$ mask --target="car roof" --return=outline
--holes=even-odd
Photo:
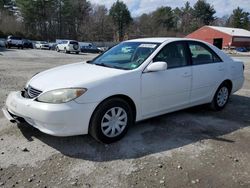
[[[143,38],[128,40],[130,42],[146,42],[159,43],[170,42],[183,40],[188,41],[201,41],[199,40],[191,39],[187,38],[183,38],[171,37],[156,37],[154,38]]]

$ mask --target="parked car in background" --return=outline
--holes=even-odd
[[[56,49],[57,52],[64,51],[62,52],[68,53],[75,52],[73,53],[79,54],[80,50],[80,46],[78,42],[73,40],[64,40],[62,41],[61,41],[57,44]]]
[[[22,91],[13,92],[8,95],[6,106],[3,110],[5,116],[12,122],[23,120],[47,134],[58,136],[68,136],[86,134],[90,133],[96,140],[106,143],[110,143],[121,139],[135,122],[193,106],[209,103],[213,110],[222,110],[226,105],[231,95],[242,87],[244,80],[244,66],[242,62],[234,60],[213,45],[196,40],[180,38],[145,38],[122,42],[91,61],[61,66],[37,74],[30,79]]]
[[[50,50],[50,46],[48,42],[44,41],[37,41],[35,44],[36,49],[45,49]]]
[[[5,47],[6,45],[6,39],[0,39],[0,47]]]
[[[51,50],[56,50],[57,43],[53,42],[51,42],[49,43],[50,49]]]
[[[245,47],[237,47],[235,50],[239,52],[248,52],[247,48]]]
[[[8,36],[7,39],[6,44],[6,48],[18,47],[16,48],[20,49],[19,48],[23,49],[24,47],[23,41],[21,37]]]
[[[84,53],[101,53],[102,51],[96,47],[96,46],[91,43],[81,43],[81,52]]]
[[[33,49],[34,48],[33,45],[32,41],[31,41],[27,39],[23,39],[23,47],[25,48],[29,48]]]
[[[108,47],[96,47],[102,52],[104,52],[108,50],[110,48]]]

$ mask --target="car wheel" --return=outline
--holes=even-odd
[[[76,54],[79,54],[79,52],[76,52]]]
[[[213,100],[210,105],[213,110],[218,111],[223,109],[226,105],[229,99],[230,94],[231,90],[228,84],[224,83],[222,84],[221,84],[219,88],[217,90],[214,96]]]
[[[93,115],[91,119],[89,130],[90,135],[96,139],[98,141],[105,143],[111,143],[119,140],[127,133],[128,129],[133,123],[133,116],[131,108],[128,104],[128,103],[123,100],[118,98],[113,98],[115,99],[109,99],[103,102],[98,106]]]
[[[60,52],[59,48],[57,47],[56,46],[56,51],[59,52]]]
[[[68,52],[66,48],[64,48],[64,53],[69,53],[69,50]]]

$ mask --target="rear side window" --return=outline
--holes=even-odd
[[[185,45],[185,43],[181,42],[172,42],[174,43],[167,44],[155,57],[153,61],[155,62],[160,61],[162,61],[167,62],[168,66],[168,70],[170,68],[174,68],[186,66],[188,65],[187,56]]]
[[[70,41],[70,44],[77,45],[78,45],[78,42],[74,41]]]
[[[222,61],[217,54],[215,54],[209,47],[204,44],[197,42],[189,42],[189,48],[191,53],[192,59],[193,66],[194,65],[199,65],[213,63],[220,62]]]

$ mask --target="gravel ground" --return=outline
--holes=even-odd
[[[237,57],[245,62],[245,72],[246,80],[243,89],[231,96],[228,106],[222,112],[214,112],[203,106],[188,109],[150,119],[136,124],[121,141],[110,145],[99,144],[89,136],[79,136],[60,138],[47,135],[25,124],[17,125],[9,123],[0,111],[0,187],[110,187],[223,187],[250,187],[250,76],[250,57]],[[7,94],[11,91],[23,88],[27,80],[34,74],[43,70],[60,65],[76,62],[93,58],[95,55],[82,54],[78,55],[58,53],[53,51],[33,50],[22,50],[13,49],[6,51],[0,51],[0,107],[3,107]]]

